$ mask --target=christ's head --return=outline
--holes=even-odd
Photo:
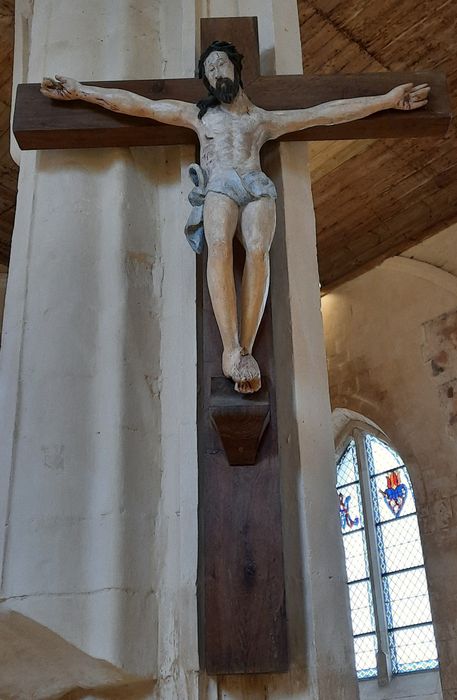
[[[227,42],[214,41],[202,54],[199,61],[199,77],[203,79],[204,84],[208,90],[210,98],[199,102],[200,112],[200,119],[206,113],[207,109],[221,103],[229,103],[233,101],[242,86],[241,73],[243,56],[239,54],[234,46]]]

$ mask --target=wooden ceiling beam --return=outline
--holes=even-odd
[[[427,239],[439,233],[457,222],[457,211],[452,215],[447,216],[424,231],[421,231],[419,236],[414,239],[406,239],[391,246],[383,252],[363,263],[356,263],[353,269],[345,271],[344,274],[335,277],[334,279],[328,278],[326,282],[321,283],[321,295],[323,296],[333,291],[342,285],[377,267],[387,259],[398,255]]]
[[[352,47],[356,47],[359,52],[364,55],[369,62],[372,69],[381,71],[385,71],[389,70],[389,66],[384,63],[372,52],[351,32],[332,16],[332,10],[334,11],[340,0],[329,2],[318,2],[311,0],[306,0],[306,3],[298,3],[299,7],[299,17],[300,25],[305,24],[306,18],[314,14],[314,16],[327,26],[329,31],[333,34],[333,40],[336,49],[341,44]],[[307,12],[300,12],[300,7],[306,6]],[[340,42],[334,42],[335,37],[339,38]],[[363,4],[359,1],[360,10],[364,12],[360,6]]]
[[[390,239],[389,245],[382,250],[370,252],[364,260],[354,255],[353,251],[348,251],[348,256],[352,258],[352,265],[347,263],[347,256],[340,264],[336,263],[332,269],[323,272],[321,276],[321,294],[325,295],[345,283],[375,268],[388,258],[396,256],[449,227],[457,222],[457,191],[455,192],[456,203],[451,211],[442,218],[426,228],[421,230],[414,222],[422,204],[418,202],[411,210],[413,217],[413,223],[410,229],[406,229],[397,234],[396,238]]]
[[[317,221],[319,266],[322,288],[326,292],[380,264],[386,258],[398,254],[442,230],[457,220],[457,193],[452,180],[457,158],[457,142],[455,129],[452,125],[445,139],[430,141],[378,141],[359,151],[344,150],[340,159],[331,152],[327,163],[320,151],[313,186]],[[317,72],[439,69],[446,70],[452,105],[457,109],[457,82],[455,57],[449,49],[456,17],[451,2],[437,14],[431,8],[424,11],[410,0],[402,4],[389,0],[377,5],[367,0],[298,0],[305,71]],[[315,50],[309,51],[310,42],[315,45]]]

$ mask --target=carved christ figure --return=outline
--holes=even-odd
[[[192,129],[198,134],[201,148],[201,164],[191,166],[190,174],[196,186],[188,197],[194,206],[186,228],[189,243],[197,253],[203,249],[203,230],[208,248],[207,280],[213,308],[223,344],[222,368],[225,376],[233,380],[236,392],[255,393],[261,386],[260,368],[251,353],[265,306],[269,285],[269,252],[275,229],[275,185],[261,170],[260,149],[265,142],[287,133],[319,125],[329,125],[361,119],[375,112],[388,109],[411,110],[425,106],[430,88],[425,84],[415,86],[411,84],[400,85],[384,95],[336,100],[305,109],[268,111],[254,105],[243,90],[241,74],[242,56],[228,42],[213,42],[202,55],[199,62],[199,73],[210,95],[196,105],[176,100],[151,100],[128,91],[83,85],[73,79],[60,76],[43,79],[41,92],[46,96],[62,100],[82,100],[99,105],[113,111],[151,119]],[[241,292],[241,319],[237,318],[237,303],[233,271],[233,240],[238,224],[242,243],[246,252]]]

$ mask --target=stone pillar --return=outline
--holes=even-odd
[[[0,411],[2,427],[0,450],[0,563],[2,603],[50,627],[89,654],[107,659],[133,672],[160,676],[169,698],[184,697],[195,681],[198,667],[196,613],[197,521],[195,267],[195,259],[182,234],[188,208],[185,193],[189,188],[185,166],[196,157],[192,148],[47,151],[23,153],[0,365]],[[194,76],[194,3],[109,0],[39,0],[18,4],[17,28],[23,35],[17,46],[16,76],[21,81],[38,82],[43,75],[68,74],[83,80]]]

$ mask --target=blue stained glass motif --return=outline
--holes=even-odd
[[[387,477],[391,472],[375,475],[371,475],[370,479],[371,485],[374,514],[376,523],[380,523],[395,519],[400,519],[408,515],[416,513],[416,508],[413,490],[411,484],[410,479],[405,466],[396,469],[396,473],[400,481],[407,489],[407,496],[403,501],[401,505],[401,512],[395,512],[388,504],[384,495],[387,485]],[[368,459],[371,455],[368,451]]]
[[[408,493],[408,489],[406,485],[401,482],[401,478],[398,471],[392,471],[386,476],[387,484],[386,489],[380,491],[384,499],[384,502],[396,518],[399,517],[403,509]]]
[[[339,501],[339,508],[342,532],[346,530],[346,529],[351,530],[358,527],[360,523],[360,517],[351,513],[351,502],[352,494],[345,494],[341,489],[338,493]]]

